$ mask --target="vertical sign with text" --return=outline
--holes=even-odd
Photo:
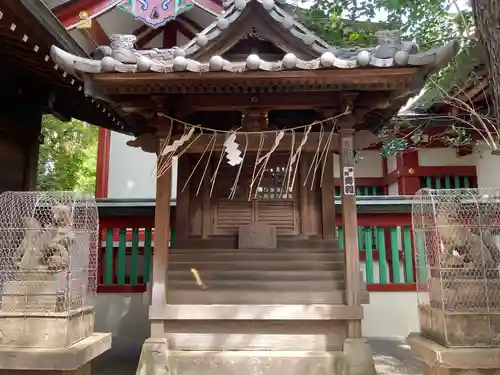
[[[342,180],[343,184],[344,195],[355,195],[355,187],[354,164],[353,145],[352,138],[344,138],[342,142],[342,148],[343,176]]]

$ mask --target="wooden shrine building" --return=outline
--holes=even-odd
[[[354,153],[378,142],[377,132],[410,98],[421,90],[427,77],[451,60],[459,48],[455,42],[429,52],[419,52],[415,43],[403,42],[397,32],[379,31],[378,47],[337,49],[311,33],[273,0],[235,0],[228,2],[224,13],[186,45],[164,50],[134,50],[134,35],[113,35],[111,45],[98,48],[94,59],[84,59],[54,46],[51,56],[66,72],[83,80],[88,94],[126,113],[130,133],[137,137],[129,145],[159,153],[159,169],[173,154],[179,156],[179,168],[175,242],[168,249],[171,172],[157,178],[155,246],[150,314],[151,337],[144,346],[137,374],[166,373],[165,367],[181,375],[202,374],[372,374],[374,369],[369,348],[361,336],[362,302],[367,302],[359,266],[354,166]],[[335,223],[333,173],[338,154],[342,182],[342,222]],[[341,229],[342,249],[338,249],[335,227]],[[161,155],[168,144],[172,152]],[[256,180],[255,168],[263,172]]]

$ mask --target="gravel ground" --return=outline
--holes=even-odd
[[[404,339],[400,340],[390,339],[370,339],[378,375],[421,375],[422,373],[417,362],[413,358],[408,347],[405,343]],[[113,349],[103,355],[94,361],[92,375],[135,375],[136,368],[138,363],[142,342],[140,343],[122,343],[118,346],[114,344]]]

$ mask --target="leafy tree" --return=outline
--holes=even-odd
[[[377,44],[376,32],[383,29],[397,30],[401,33],[402,39],[414,41],[424,51],[457,39],[461,42],[462,49],[453,62],[446,68],[437,73],[430,79],[425,93],[418,101],[416,106],[428,107],[431,103],[441,100],[462,75],[464,80],[469,78],[472,56],[477,50],[474,35],[474,24],[471,10],[466,0],[314,0],[313,5],[307,10],[301,10],[299,16],[306,25],[332,44],[343,47],[372,46]],[[412,148],[417,143],[414,131],[408,132],[414,136],[410,139],[399,133],[399,126],[389,124],[381,133],[382,148],[381,152],[385,155],[393,155]],[[487,2],[498,0],[474,0]],[[456,128],[451,134],[457,133]]]
[[[45,115],[42,121],[42,133],[44,137],[44,142],[40,149],[38,169],[38,190],[60,190],[73,191],[77,190],[86,192],[94,195],[95,189],[97,146],[98,128],[81,121],[74,119],[68,122],[63,122],[51,115]]]
[[[375,32],[382,29],[389,29],[401,31],[403,38],[415,41],[420,47],[427,49],[444,43],[453,39],[460,38],[466,41],[470,38],[470,33],[473,25],[472,16],[470,9],[461,9],[454,0],[315,0],[314,4],[306,11],[301,11],[301,18],[307,25],[328,41],[339,46],[362,46],[376,44]]]
[[[473,13],[479,39],[484,46],[487,58],[491,91],[491,99],[494,109],[495,118],[500,120],[500,30],[500,1],[496,0],[472,0]]]

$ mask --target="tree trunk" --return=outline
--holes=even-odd
[[[488,63],[490,84],[491,99],[494,107],[494,114],[498,123],[500,120],[500,0],[472,0],[473,13],[478,35],[481,43],[484,45]],[[500,127],[497,123],[497,129]]]

